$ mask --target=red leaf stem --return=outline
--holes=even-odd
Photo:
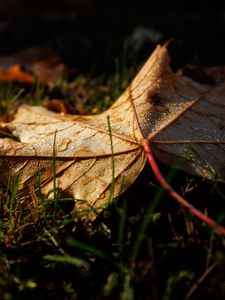
[[[184,207],[189,210],[190,213],[200,219],[200,220],[219,233],[223,234],[225,237],[225,227],[221,226],[215,221],[201,212],[193,206],[184,198],[177,193],[167,182],[161,173],[158,167],[151,150],[151,143],[149,140],[145,139],[142,142],[143,147],[150,165],[152,169],[154,174],[165,191],[180,204]]]

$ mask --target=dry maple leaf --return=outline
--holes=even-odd
[[[43,194],[48,198],[54,198],[54,188],[57,186],[63,195],[71,195],[75,200],[75,212],[93,209],[98,210],[107,205],[108,201],[117,196],[128,188],[139,174],[146,163],[146,156],[143,148],[142,141],[148,139],[152,141],[154,154],[161,160],[170,165],[178,158],[182,158],[181,168],[191,173],[213,179],[216,175],[219,180],[225,180],[225,144],[225,123],[224,119],[225,107],[224,97],[225,87],[225,68],[214,68],[201,70],[200,76],[197,71],[186,68],[174,74],[169,65],[170,59],[165,46],[158,46],[154,52],[133,81],[117,101],[104,113],[93,116],[79,116],[53,112],[39,106],[21,106],[12,122],[2,123],[0,127],[5,128],[15,136],[17,140],[5,137],[0,139],[0,160],[1,170],[0,179],[6,184],[9,170],[12,178],[11,183],[12,187],[17,174],[19,178],[19,189],[22,198],[29,196],[29,186],[33,188],[36,177],[40,176],[41,180],[40,187]]]

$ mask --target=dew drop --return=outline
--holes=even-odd
[[[5,150],[4,144],[2,144],[4,143],[0,144],[0,151]]]
[[[105,169],[101,169],[100,171],[99,169],[98,176],[99,177],[103,177],[105,174]]]
[[[68,149],[68,145],[71,143],[71,139],[69,138],[64,138],[57,146],[57,151],[62,152]]]
[[[191,126],[191,129],[193,129],[196,135],[200,137],[203,135],[202,130],[203,129],[196,126]]]
[[[85,186],[89,184],[92,180],[92,177],[88,176],[85,176],[82,180],[82,184]]]
[[[118,161],[124,161],[125,159],[125,155],[119,155],[118,159],[120,160]]]
[[[97,195],[97,199],[102,200],[100,199],[104,199],[106,197],[106,193],[104,192],[99,195]]]
[[[87,187],[86,190],[87,193],[92,193],[96,191],[96,186],[92,185],[91,185]]]
[[[46,133],[39,133],[38,135],[37,133],[37,137],[38,139],[42,139],[46,137]]]

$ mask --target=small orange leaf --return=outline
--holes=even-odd
[[[16,64],[7,69],[3,70],[0,70],[0,81],[6,81],[4,82],[13,81],[17,81],[25,83],[33,83],[34,79],[33,75],[27,72],[22,70],[20,65]]]
[[[28,84],[33,83],[34,79],[33,73],[37,77],[42,84],[47,85],[50,89],[54,87],[58,82],[60,82],[65,75],[68,74],[69,70],[62,62],[62,57],[53,50],[49,48],[29,48],[17,52],[12,55],[6,56],[0,56],[0,80],[5,81],[16,81],[28,83]]]

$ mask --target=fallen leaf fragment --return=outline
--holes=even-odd
[[[33,186],[38,175],[41,179],[41,187],[36,187],[49,199],[54,198],[54,186],[58,187],[61,193],[75,199],[75,212],[81,212],[86,214],[86,218],[93,218],[93,211],[100,211],[110,201],[128,188],[140,173],[146,162],[146,158],[142,143],[143,139],[148,139],[152,142],[153,152],[159,159],[169,165],[178,159],[182,160],[181,168],[187,172],[211,179],[225,180],[225,115],[225,67],[202,70],[213,80],[206,82],[199,82],[187,75],[181,70],[174,74],[169,65],[170,59],[165,46],[158,46],[141,70],[127,89],[109,109],[101,114],[93,116],[79,116],[53,112],[39,106],[21,106],[12,122],[2,123],[0,127],[5,127],[18,139],[0,138],[0,160],[1,172],[0,179],[7,185],[7,175],[10,169],[12,176],[11,186],[17,174],[20,180],[19,191],[22,197],[29,197],[29,191],[28,186]]]
[[[12,81],[16,81],[24,83],[33,83],[34,81],[34,76],[31,74],[22,70],[20,65],[14,65],[5,70],[0,70],[0,81],[4,81],[8,82]]]
[[[38,77],[41,83],[47,85],[50,89],[56,85],[68,72],[68,68],[62,63],[62,59],[56,52],[49,48],[27,48],[29,49],[22,50],[12,55],[8,56],[0,56],[0,81],[16,81],[25,83],[30,84],[34,82],[36,77]]]
[[[55,112],[62,113],[66,114],[72,112],[72,108],[69,104],[69,103],[64,100],[52,99],[52,100],[47,102],[44,106],[46,108],[51,111]]]

